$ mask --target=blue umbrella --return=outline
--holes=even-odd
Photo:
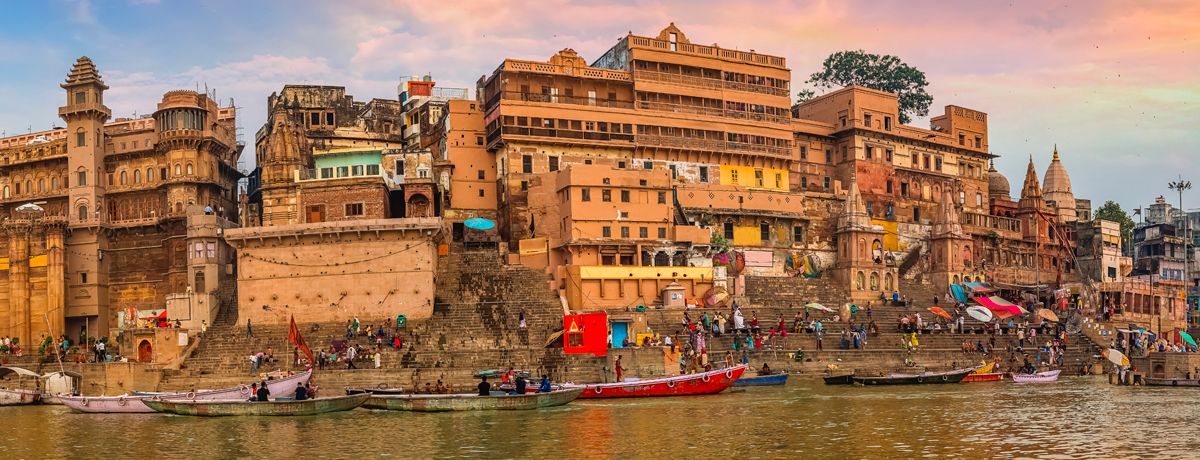
[[[491,220],[482,218],[472,218],[465,221],[464,224],[467,228],[478,230],[487,230],[491,229],[495,227],[495,223]]]

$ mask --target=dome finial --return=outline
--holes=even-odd
[[[1056,143],[1054,143],[1053,157],[1052,161],[1059,161],[1059,156]]]

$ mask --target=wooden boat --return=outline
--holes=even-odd
[[[654,379],[612,383],[586,385],[586,389],[580,397],[582,399],[609,398],[674,396],[716,394],[727,389],[746,372],[749,366],[741,365],[735,367],[694,374]]]
[[[0,389],[0,406],[12,406],[36,404],[40,402],[42,395],[40,391],[33,390],[11,389]]]
[[[1053,370],[1051,371],[1041,372],[1034,374],[1013,374],[1012,379],[1014,383],[1047,383],[1057,381],[1061,370]]]
[[[1193,387],[1200,387],[1200,380],[1196,379],[1170,378],[1146,378],[1144,383],[1148,386],[1170,386]]]
[[[988,373],[972,373],[966,376],[961,382],[978,382],[1001,381],[1003,380],[1003,373],[993,372]]]
[[[826,376],[823,378],[826,385],[849,385],[853,383],[854,373],[849,373],[845,374],[833,375]]]
[[[851,377],[854,383],[868,386],[887,385],[932,384],[942,384],[959,383],[969,374],[973,372],[977,368],[967,368],[948,371],[938,372],[924,372],[916,374],[890,374],[887,376],[873,377],[859,376]]]
[[[0,367],[0,378],[5,378],[11,375],[16,376],[16,381],[19,385],[23,382],[33,381],[33,389],[17,388],[0,388],[0,406],[12,406],[38,404],[42,398],[42,392],[37,385],[40,383],[40,375],[36,373],[22,368],[12,367]]]
[[[86,413],[155,413],[156,411],[145,405],[142,400],[154,398],[153,396],[120,395],[122,396],[59,396],[63,404],[76,411]]]
[[[412,391],[405,390],[400,388],[377,388],[373,389],[367,388],[346,388],[346,395],[362,394],[383,395],[401,395],[412,394]]]
[[[180,393],[158,394],[158,398],[166,400],[190,400],[203,401],[226,400],[248,400],[251,395],[251,389],[249,385],[238,385],[240,386],[223,389],[198,391]],[[271,395],[290,395],[294,393],[298,385],[306,384],[311,377],[311,369],[304,372],[280,379],[268,380],[267,385]]]
[[[976,382],[999,381],[1003,380],[1003,373],[993,372],[996,363],[992,362],[993,363],[985,363],[979,368],[965,377],[962,381],[965,382]]]
[[[145,405],[159,412],[193,416],[304,416],[351,410],[360,406],[369,399],[371,395],[361,394],[299,401],[290,400],[284,401],[250,402],[244,399],[232,400],[181,400],[147,399],[143,401]]]
[[[546,393],[528,393],[520,395],[482,396],[475,394],[460,394],[440,395],[436,394],[394,395],[372,394],[363,407],[369,409],[378,409],[402,411],[431,412],[484,410],[530,410],[564,405],[578,398],[585,391],[584,387],[554,391]]]
[[[784,373],[747,377],[743,376],[734,382],[734,386],[758,386],[781,385],[786,385],[789,375],[790,374]]]

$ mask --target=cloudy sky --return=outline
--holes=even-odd
[[[1056,142],[1079,197],[1092,198],[1094,206],[1113,198],[1128,208],[1152,202],[1181,173],[1198,184],[1185,198],[1187,208],[1200,208],[1200,28],[1200,2],[1184,0],[1116,1],[808,1],[746,2],[695,0],[680,3],[465,0],[448,2],[410,1],[260,1],[50,0],[7,4],[0,29],[0,129],[10,135],[51,127],[63,98],[59,84],[78,55],[90,55],[111,87],[106,100],[116,116],[150,113],[164,90],[209,86],[222,99],[235,98],[244,136],[248,141],[264,119],[266,95],[288,83],[341,84],[358,98],[395,98],[399,76],[432,73],[440,86],[471,87],[478,77],[493,70],[503,58],[543,59],[569,46],[591,61],[627,32],[653,36],[672,20],[695,42],[785,56],[792,71],[796,90],[831,52],[852,48],[897,55],[927,73],[936,115],[942,105],[957,104],[989,113],[991,149],[1000,156],[998,167],[1019,188],[1030,154],[1043,173]]]

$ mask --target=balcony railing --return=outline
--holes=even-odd
[[[510,100],[528,102],[570,104],[614,108],[633,108],[633,101],[612,100],[589,97],[570,96],[547,94],[506,91],[502,93],[503,100]]]
[[[788,89],[769,86],[738,82],[695,76],[676,74],[647,70],[634,70],[634,80],[643,80],[681,85],[705,89],[726,89],[744,92],[750,92],[785,97],[791,96]]]
[[[666,50],[671,50],[680,53],[723,58],[744,62],[782,67],[786,65],[785,58],[749,52],[725,49],[711,46],[700,45],[689,43],[672,43],[668,41],[645,37],[631,36],[631,46],[649,47]]]
[[[534,136],[597,141],[610,141],[633,142],[635,137],[631,134],[588,131],[579,131],[562,129],[513,126],[503,126],[501,134],[511,135]]]
[[[650,101],[638,101],[638,108],[644,110],[651,110],[676,113],[692,114],[708,116],[733,118],[772,123],[783,124],[790,124],[790,116],[778,116],[765,113],[731,110],[714,107],[710,107]]]

